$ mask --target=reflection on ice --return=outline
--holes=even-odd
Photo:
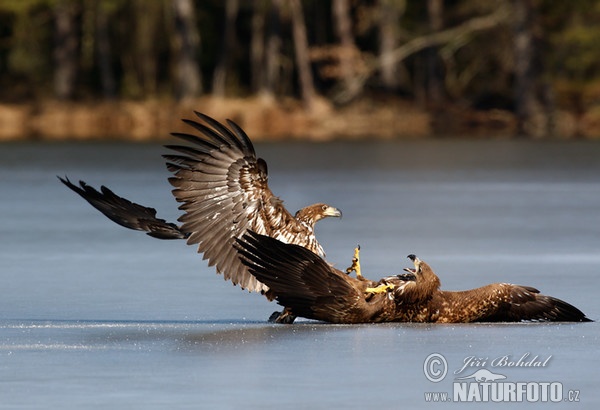
[[[555,330],[573,326],[572,324],[550,323],[514,323],[436,324],[393,323],[379,324],[338,325],[300,319],[293,325],[270,324],[263,322],[229,321],[31,321],[20,321],[12,320],[0,322],[0,351],[10,352],[17,351],[123,350],[146,351],[218,351],[231,349],[250,348],[254,345],[278,344],[283,345],[300,341],[337,338],[360,333],[367,337],[379,333],[421,336],[436,333],[450,335],[456,332],[475,334],[483,329],[491,333],[509,328],[551,328]]]

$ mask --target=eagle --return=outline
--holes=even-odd
[[[272,238],[249,231],[235,242],[242,261],[257,279],[268,286],[278,302],[290,310],[291,314],[317,320],[341,324],[395,322],[446,323],[545,321],[585,322],[590,321],[579,309],[559,299],[541,294],[533,287],[502,283],[497,283],[465,291],[440,291],[440,280],[429,265],[412,254],[408,256],[415,266],[404,269],[406,273],[383,278],[376,282],[365,278],[360,271],[359,248],[355,250],[353,265],[344,272],[335,268],[318,255],[303,247],[287,244]],[[348,274],[356,270],[356,279]]]
[[[182,145],[165,145],[172,153],[164,155],[168,170],[174,174],[169,179],[175,199],[180,203],[179,209],[184,212],[176,224],[157,217],[155,209],[137,204],[117,195],[107,187],[102,186],[99,191],[82,181],[77,186],[68,179],[59,177],[60,181],[82,197],[111,220],[125,227],[146,232],[150,236],[161,239],[185,239],[189,245],[197,245],[198,251],[228,281],[252,292],[261,292],[270,297],[269,288],[253,276],[239,258],[234,246],[236,239],[251,231],[306,248],[312,253],[323,256],[325,252],[315,237],[315,224],[324,217],[342,217],[342,212],[336,208],[323,203],[317,203],[301,209],[293,214],[286,209],[281,199],[273,194],[268,185],[268,172],[267,163],[256,155],[253,144],[245,132],[233,121],[227,119],[227,126],[202,113],[194,112],[201,122],[187,119],[182,121],[195,130],[196,134],[180,133],[171,134],[187,143]]]

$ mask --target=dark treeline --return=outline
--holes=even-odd
[[[203,96],[297,98],[308,111],[319,97],[338,107],[364,98],[399,97],[433,113],[452,105],[477,110],[504,110],[515,114],[520,135],[553,135],[559,112],[568,112],[576,119],[600,110],[600,3],[596,0],[559,1],[545,0],[281,0],[0,0],[0,102],[17,103],[47,99],[70,101],[173,99],[183,101]]]

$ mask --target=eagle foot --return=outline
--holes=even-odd
[[[271,314],[268,320],[269,323],[290,324],[292,324],[295,320],[296,316],[291,313],[291,311],[286,308],[281,312],[276,311]]]
[[[360,251],[360,245],[358,245],[354,250],[354,255],[352,259],[352,265],[346,269],[346,274],[351,274],[353,271],[357,273],[356,274],[357,278],[362,278],[360,263],[360,259],[359,255]]]
[[[391,291],[396,287],[392,284],[387,284],[383,285],[383,284],[374,288],[370,287],[366,287],[365,293],[377,294],[380,293],[385,293],[389,291]]]

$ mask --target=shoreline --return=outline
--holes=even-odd
[[[412,102],[395,98],[364,99],[337,109],[324,99],[319,99],[311,111],[305,111],[297,100],[275,100],[263,97],[218,99],[213,97],[204,97],[192,101],[178,102],[167,100],[89,102],[64,102],[48,100],[37,102],[16,104],[0,103],[0,141],[75,141],[98,140],[131,141],[158,141],[168,139],[171,132],[189,132],[188,128],[181,122],[182,118],[195,119],[193,111],[200,111],[223,121],[228,118],[236,122],[256,141],[269,141],[301,139],[316,141],[374,139],[416,139],[432,137],[511,138],[515,136],[516,119],[513,113],[501,110],[477,111],[450,106],[436,113],[422,109]],[[585,115],[577,121],[574,115],[560,111],[557,115],[557,139],[598,139],[600,135],[600,119]]]

